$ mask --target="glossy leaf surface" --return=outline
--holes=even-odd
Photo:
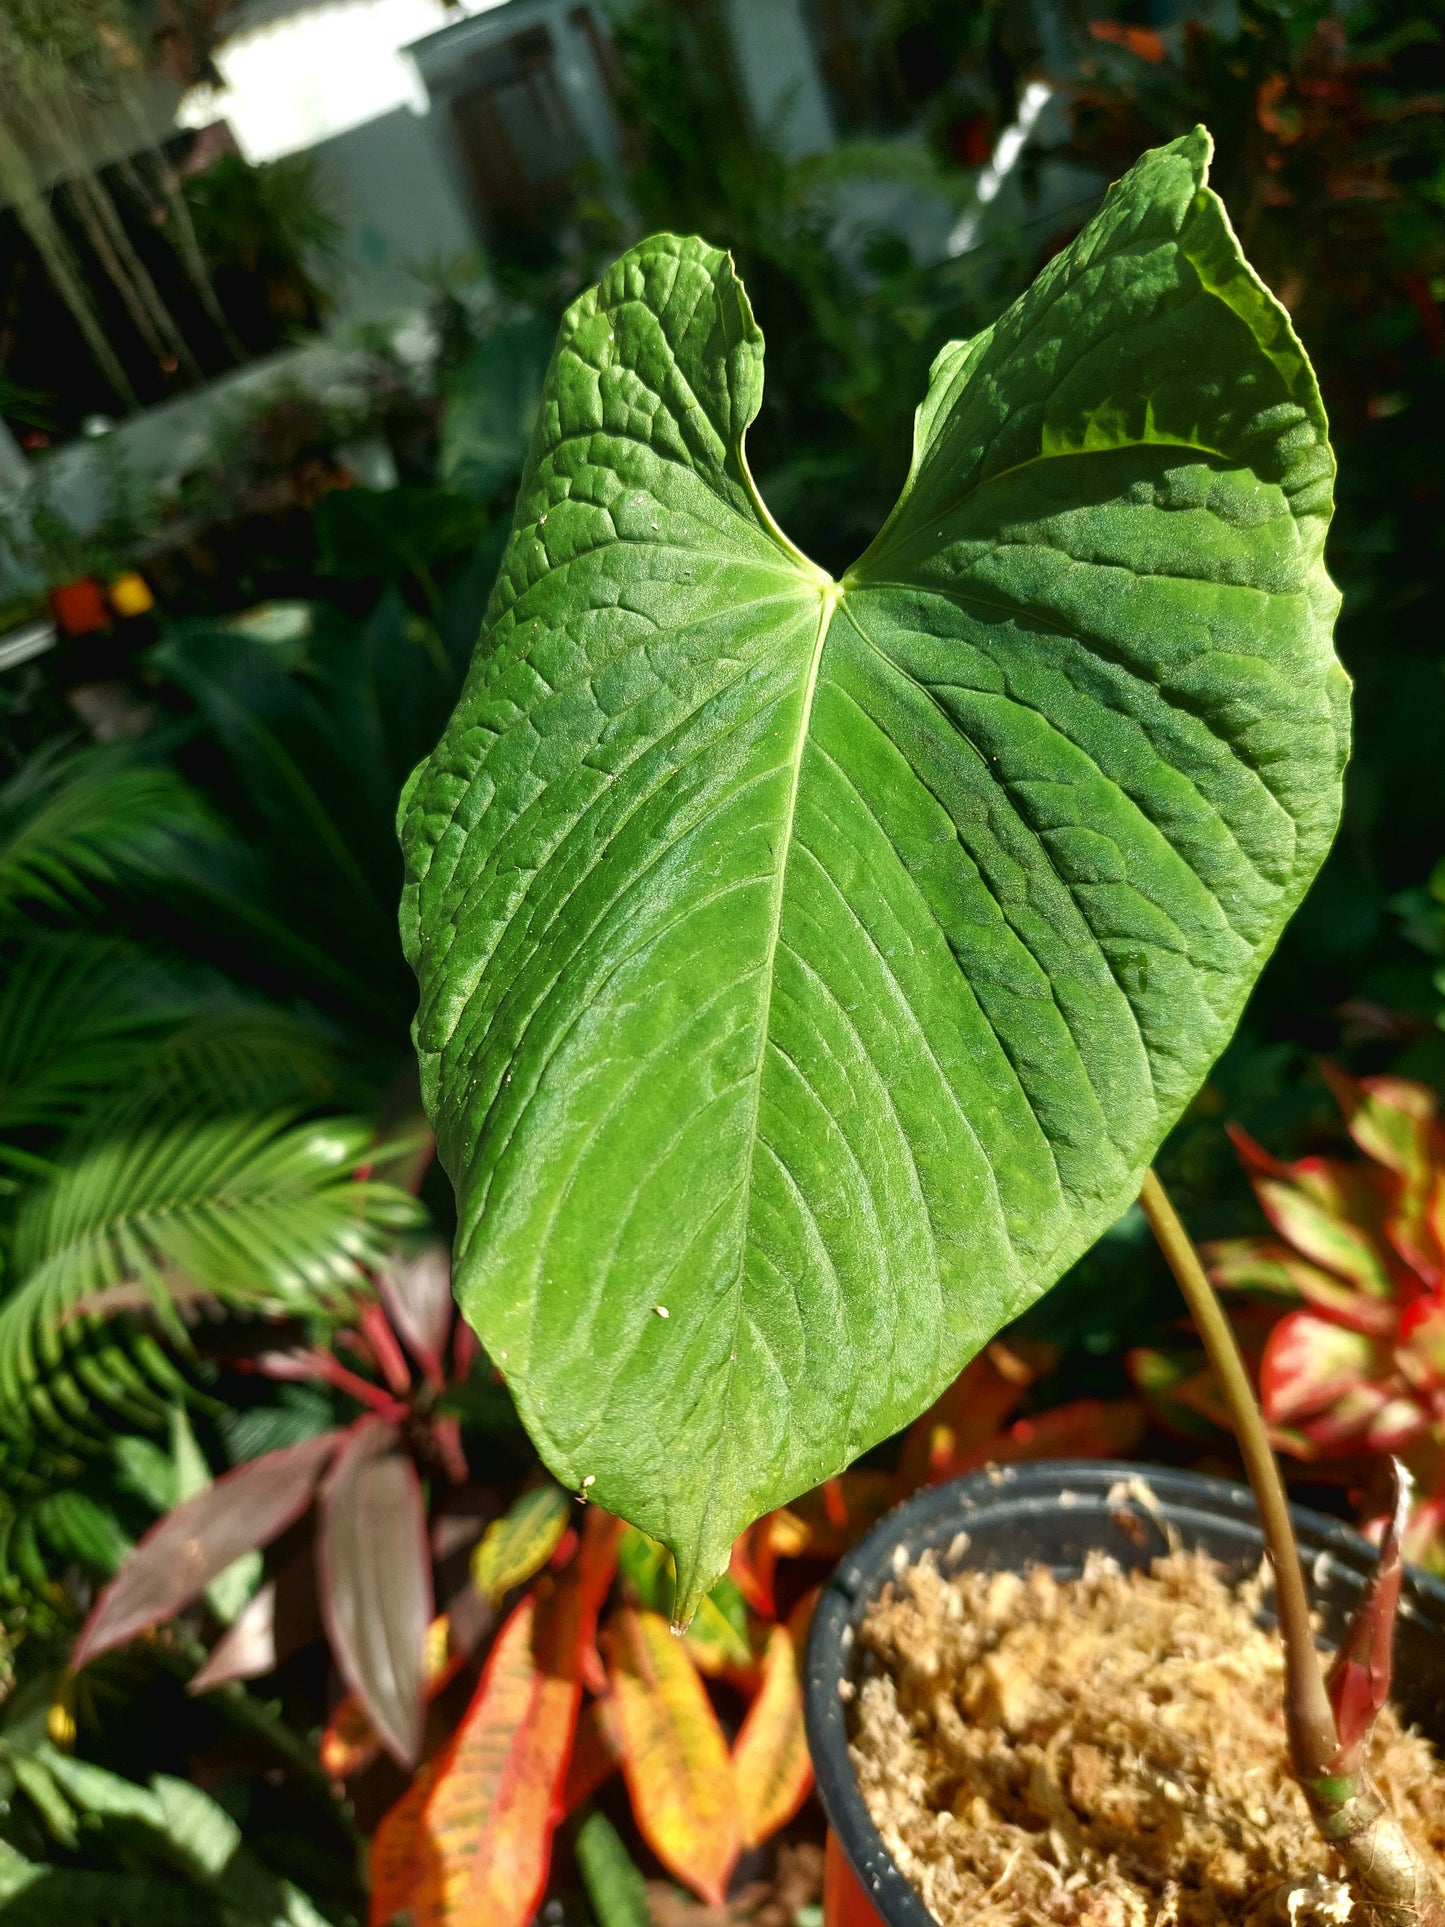
[[[623,1606],[609,1619],[604,1642],[612,1683],[613,1721],[634,1816],[646,1842],[670,1872],[710,1904],[720,1906],[740,1847],[738,1804],[731,1759],[715,1712],[684,1643],[673,1634],[666,1618],[654,1612]]]
[[[576,1859],[591,1906],[600,1927],[655,1927],[644,1879],[631,1859],[620,1836],[603,1813],[593,1812],[578,1830],[575,1849]]]
[[[469,1709],[444,1753],[426,1769],[430,1789],[416,1807],[410,1792],[378,1834],[378,1854],[385,1853],[385,1897],[388,1904],[400,1900],[415,1927],[467,1927],[478,1921],[493,1927],[527,1927],[541,1899],[550,1863],[552,1833],[561,1814],[561,1794],[581,1696],[581,1660],[614,1569],[616,1522],[597,1510],[590,1515],[576,1558],[565,1572],[526,1594],[498,1635]],[[373,1905],[373,1923],[390,1918]],[[410,1853],[410,1870],[399,1872],[399,1862]]]
[[[801,1655],[806,1639],[806,1619],[799,1625],[777,1625],[770,1630],[763,1660],[760,1687],[733,1745],[732,1756],[744,1845],[758,1846],[796,1814],[814,1781],[805,1732],[801,1680]]]
[[[324,1434],[241,1465],[177,1507],[148,1532],[98,1600],[83,1629],[71,1663],[75,1669],[139,1633],[166,1620],[199,1597],[220,1573],[247,1551],[266,1546],[299,1517],[311,1501],[317,1482],[338,1447],[337,1434]]]
[[[414,1358],[436,1383],[443,1377],[442,1358],[453,1317],[450,1283],[450,1258],[444,1244],[431,1243],[411,1256],[396,1256],[377,1270],[377,1286],[388,1316]]]
[[[538,1573],[559,1545],[568,1525],[572,1507],[567,1494],[549,1480],[520,1496],[505,1515],[488,1526],[473,1557],[472,1569],[475,1586],[495,1604],[499,1604],[508,1591]]]
[[[1334,472],[1318,390],[1285,314],[1248,268],[1205,177],[1209,138],[1200,130],[1142,158],[1080,235],[991,329],[937,357],[900,503],[866,554],[836,583],[792,548],[757,497],[742,448],[762,395],[762,339],[729,259],[700,241],[659,235],[633,249],[565,316],[484,637],[451,725],[403,798],[404,938],[422,988],[416,1031],[426,1100],[459,1200],[455,1286],[551,1469],[673,1548],[686,1618],[749,1520],[829,1475],[923,1409],[997,1329],[1049,1286],[1129,1204],[1156,1146],[1198,1087],[1334,834],[1347,736],[1347,683],[1330,650],[1336,598],[1321,560]]]
[[[415,1766],[421,1748],[427,1635],[434,1611],[431,1557],[424,1501],[415,1464],[396,1450],[393,1426],[364,1421],[353,1430],[323,1490],[317,1546],[319,1596],[329,1640],[339,1668],[388,1751],[403,1765]]]
[[[383,1743],[359,1694],[348,1692],[337,1706],[321,1736],[317,1749],[323,1769],[336,1780],[359,1772],[381,1752]],[[465,1662],[465,1655],[452,1649],[450,1616],[443,1614],[434,1619],[427,1631],[423,1660],[422,1693],[425,1701],[433,1700],[454,1677]]]

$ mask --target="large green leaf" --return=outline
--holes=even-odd
[[[990,331],[942,351],[918,419],[914,463],[898,507],[863,559],[836,583],[792,549],[755,496],[741,440],[760,403],[762,342],[729,259],[699,241],[658,236],[630,252],[565,318],[486,633],[452,724],[403,799],[404,938],[422,985],[416,1032],[427,1099],[459,1198],[458,1291],[552,1470],[673,1547],[686,1614],[749,1519],[837,1469],[925,1406],[988,1337],[1044,1290],[1127,1206],[1155,1149],[1229,1036],[1253,980],[1331,841],[1347,744],[1347,682],[1329,647],[1336,597],[1321,563],[1333,469],[1316,382],[1283,312],[1245,264],[1206,176],[1209,137],[1201,130],[1143,158],[1078,238]]]

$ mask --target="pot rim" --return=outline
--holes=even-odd
[[[936,1921],[892,1858],[866,1807],[850,1758],[842,1686],[856,1673],[854,1634],[881,1587],[928,1548],[946,1551],[1001,1512],[1021,1522],[1067,1511],[1079,1527],[1095,1516],[1104,1525],[1132,1498],[1134,1518],[1153,1526],[1162,1552],[1169,1546],[1162,1519],[1177,1529],[1186,1544],[1192,1543],[1191,1522],[1201,1528],[1227,1522],[1242,1541],[1252,1540],[1263,1555],[1253,1496],[1247,1486],[1191,1472],[1128,1461],[1063,1459],[994,1466],[916,1493],[884,1517],[839,1563],[820,1593],[809,1636],[803,1682],[806,1733],[818,1791],[826,1816],[863,1890],[890,1927],[937,1927]],[[1291,1507],[1312,1590],[1323,1610],[1338,1612],[1374,1568],[1375,1550],[1361,1534],[1338,1520],[1308,1508]],[[1445,1640],[1445,1583],[1411,1566],[1401,1602],[1401,1615]],[[1129,1492],[1130,1482],[1142,1482],[1157,1503],[1157,1512]]]

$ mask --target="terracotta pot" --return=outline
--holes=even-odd
[[[1248,1488],[1194,1474],[1121,1462],[1066,1460],[998,1467],[919,1493],[887,1516],[840,1564],[823,1590],[811,1626],[804,1686],[808,1736],[819,1792],[829,1821],[824,1904],[825,1927],[936,1927],[934,1920],[889,1854],[868,1813],[849,1758],[842,1686],[859,1675],[856,1631],[888,1579],[932,1547],[945,1574],[968,1568],[1021,1571],[1043,1562],[1061,1579],[1079,1575],[1090,1550],[1103,1549],[1124,1568],[1144,1566],[1167,1548],[1162,1522],[1167,1520],[1185,1549],[1208,1551],[1233,1580],[1255,1572],[1264,1550]],[[1445,1584],[1413,1569],[1407,1574],[1396,1638],[1395,1697],[1411,1721],[1438,1743],[1445,1741]],[[1329,1641],[1337,1640],[1374,1564],[1374,1550],[1360,1534],[1323,1514],[1296,1507],[1293,1515],[1312,1598]]]

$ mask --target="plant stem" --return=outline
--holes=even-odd
[[[1141,1188],[1140,1205],[1181,1290],[1227,1405],[1256,1503],[1266,1547],[1275,1576],[1277,1610],[1286,1666],[1285,1706],[1291,1763],[1321,1835],[1338,1851],[1361,1891],[1368,1927],[1445,1927],[1445,1913],[1432,1875],[1364,1772],[1338,1770],[1339,1739],[1316,1648],[1301,1564],[1284,1487],[1255,1394],[1231,1326],[1193,1244],[1155,1172],[1148,1171]]]
[[[1145,1176],[1139,1201],[1156,1239],[1178,1283],[1224,1397],[1257,1506],[1266,1547],[1274,1571],[1278,1616],[1288,1676],[1287,1708],[1291,1751],[1297,1771],[1312,1778],[1326,1772],[1339,1744],[1316,1649],[1306,1590],[1285,1490],[1248,1373],[1229,1322],[1192,1243],[1157,1175],[1151,1169]]]

